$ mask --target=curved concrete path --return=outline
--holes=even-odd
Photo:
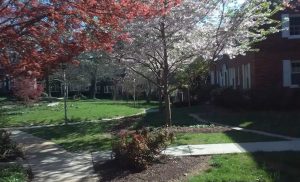
[[[185,145],[174,147],[167,148],[163,153],[167,155],[180,156],[206,155],[221,154],[237,153],[254,152],[272,152],[295,151],[300,151],[300,142],[299,140],[296,140],[292,141],[286,141],[264,142],[242,143],[233,143],[215,144],[193,145]]]
[[[34,176],[33,182],[91,182],[98,181],[98,177],[94,174],[93,175],[94,170],[93,169],[92,158],[90,154],[80,154],[68,152],[60,147],[53,143],[24,132],[18,131],[12,131],[12,139],[18,143],[22,144],[24,147],[27,160],[32,169]]]
[[[34,182],[91,182],[98,181],[98,177],[94,174],[93,165],[93,158],[95,163],[100,160],[106,160],[110,159],[110,152],[102,152],[90,154],[80,154],[68,152],[54,143],[17,130],[12,132],[12,139],[24,145],[26,152],[26,156],[34,174]],[[300,151],[300,140],[293,140],[291,141],[258,142],[248,143],[232,143],[216,144],[194,145],[186,145],[174,147],[170,147],[163,151],[163,154],[177,156],[207,155],[235,153],[252,152],[270,152],[293,151]]]

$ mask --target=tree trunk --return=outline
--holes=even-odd
[[[97,86],[97,81],[96,77],[93,77],[91,80],[90,96],[90,98],[95,99],[96,98]]]
[[[166,126],[169,127],[172,125],[171,120],[171,106],[170,99],[170,95],[168,91],[168,87],[166,86],[164,86],[164,93],[165,109],[165,118]]]
[[[159,88],[159,111],[162,112],[163,112],[163,97],[162,90],[163,89]]]
[[[151,100],[151,84],[148,80],[148,87],[146,91],[146,103],[149,104],[150,104]]]
[[[116,84],[114,84],[113,89],[113,94],[112,92],[113,96],[113,97],[114,102],[117,98],[117,88]]]
[[[191,102],[190,89],[188,85],[187,90],[188,94],[187,92],[188,98],[188,106],[191,107]]]
[[[163,73],[162,78],[163,86],[163,90],[165,105],[165,118],[166,126],[169,127],[171,126],[171,106],[170,102],[169,83],[168,79],[169,75],[169,70],[168,57],[167,46],[165,28],[165,24],[166,23],[162,22],[160,27],[161,29],[161,35],[163,46]]]
[[[51,97],[51,89],[49,75],[47,71],[45,79],[46,84],[45,82],[46,86],[46,91],[48,95],[48,97]]]

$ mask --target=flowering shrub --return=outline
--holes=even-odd
[[[175,135],[167,129],[158,129],[150,131],[149,129],[142,129],[144,130],[133,132],[125,131],[121,131],[116,139],[113,143],[112,147],[114,156],[117,161],[119,161],[120,165],[127,168],[134,170],[138,170],[138,171],[146,169],[155,159],[172,141]]]
[[[14,81],[14,85],[13,90],[14,95],[19,99],[27,103],[33,102],[38,100],[43,92],[43,87],[41,84],[37,84],[36,80],[31,78],[27,78],[21,79],[19,78]]]

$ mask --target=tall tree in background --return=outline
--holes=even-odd
[[[172,91],[169,84],[170,80],[178,70],[182,69],[185,65],[190,64],[195,57],[200,57],[210,61],[215,60],[219,55],[228,54],[232,57],[252,50],[251,45],[255,42],[261,41],[269,34],[277,31],[276,27],[268,26],[276,22],[270,18],[277,10],[271,10],[272,3],[266,0],[249,0],[241,4],[239,0],[219,0],[215,1],[203,0],[196,1],[190,0],[185,0],[162,15],[150,19],[135,21],[128,26],[127,30],[132,32],[132,39],[131,43],[122,47],[122,51],[119,52],[121,58],[128,67],[132,70],[146,78],[156,85],[161,89],[165,105],[165,121],[167,126],[171,126],[171,118],[170,95]],[[155,75],[155,79],[150,78],[135,68],[141,66],[147,68]],[[169,9],[169,1],[164,1],[162,8]]]
[[[108,80],[112,82],[114,87],[113,92],[113,98],[115,101],[117,93],[117,88],[116,88],[118,84],[125,75],[125,71],[123,66],[116,63],[110,56],[110,55],[102,51],[103,52],[88,52],[81,54],[78,58],[80,65],[79,70],[90,83],[90,97],[95,99],[96,97],[97,87],[97,83],[102,80]]]

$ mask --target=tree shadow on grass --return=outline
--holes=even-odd
[[[48,127],[43,128],[29,129],[25,130],[25,132],[28,132],[38,137],[53,141],[64,147],[65,149],[73,151],[90,150],[88,151],[102,150],[106,150],[110,149],[111,145],[111,137],[110,132],[112,128],[116,124],[115,121],[106,121],[108,122],[90,123],[84,123],[76,125],[68,125]]]
[[[193,106],[191,107],[181,107],[183,108],[173,107],[172,110],[172,125],[175,126],[187,126],[198,125],[199,123],[198,121],[190,116],[189,115],[190,113],[199,112],[200,109],[201,111],[201,107],[199,106]],[[140,121],[137,125],[137,127],[147,126],[152,127],[160,127],[165,125],[164,118],[165,120],[164,112],[148,112],[142,117]]]
[[[97,151],[102,151],[111,150],[111,138],[109,137],[103,137],[102,139],[101,135],[99,138],[97,137],[90,139],[80,139],[70,140],[58,141],[57,144],[61,146],[65,149],[69,151],[75,152],[86,151],[92,152]]]
[[[253,152],[252,157],[260,167],[270,174],[274,176],[274,181],[291,182],[299,182],[300,178],[300,152],[297,152],[289,151],[287,152],[262,152],[254,153]]]
[[[247,166],[248,164],[241,161],[231,164],[230,168],[237,168],[225,175],[223,167],[227,165],[225,159],[220,166],[212,166],[212,176],[218,176],[218,179],[212,177],[212,181],[226,179],[232,173],[231,181],[236,181],[236,176],[240,176],[246,182],[250,182],[249,177],[247,180],[243,178],[243,175],[250,176],[261,170],[265,172],[267,176],[257,176],[251,180],[262,181],[266,180],[263,178],[268,178],[275,182],[298,182],[300,179],[300,152],[287,151],[279,152],[250,152],[253,150],[246,144],[239,144],[239,147],[249,152],[245,154],[236,154],[220,155],[219,157],[223,159],[228,158],[234,159],[239,156],[249,156],[250,159],[255,165],[251,167]],[[199,116],[207,120],[224,124],[243,127],[251,129],[255,129],[274,133],[292,136],[299,136],[299,125],[292,121],[299,119],[299,113],[292,112],[254,111],[248,111],[238,112],[222,109],[221,111],[215,110],[208,113],[202,112]],[[224,132],[234,143],[249,142],[256,142],[255,140],[262,142],[269,141],[284,140],[284,139],[265,136],[266,135],[250,134],[244,131],[242,135],[236,135],[231,132]],[[287,149],[283,143],[278,142],[279,148]],[[241,171],[237,169],[246,169]],[[219,170],[219,173],[215,172]],[[268,145],[266,144],[262,146]]]
[[[294,157],[300,154],[300,152],[263,152],[256,153],[242,154],[237,155],[249,155],[256,164],[256,169],[254,168],[249,171],[259,169],[264,171],[276,182],[286,181],[297,182],[300,180],[300,161],[299,157]],[[296,119],[299,114],[295,113],[287,117],[278,113],[275,115],[282,119],[272,117],[271,120],[277,120],[273,123],[269,121],[267,115],[262,114],[249,115],[245,118],[237,118],[241,121],[244,120],[245,127],[252,129],[255,129],[260,127],[267,128],[266,131],[278,131],[279,134],[287,133],[287,128],[291,128],[291,122],[286,123],[287,127],[284,126],[283,121],[289,120],[291,121]],[[216,114],[216,111],[208,107],[198,106],[194,106],[190,108],[172,108],[173,117],[172,120],[174,126],[189,126],[203,124],[190,117],[189,114],[194,113],[202,113],[212,115]],[[284,139],[272,137],[239,131],[227,131],[223,133],[234,143],[247,142],[279,141]],[[164,125],[164,114],[158,112],[156,113],[146,113],[137,125],[137,127],[149,126],[152,127],[160,127]],[[225,117],[218,116],[217,120],[234,125],[239,122],[233,118],[227,122]],[[247,166],[243,166],[243,161],[235,164],[237,168],[247,168]],[[293,129],[293,135],[297,134],[298,129]],[[223,181],[220,176],[220,179],[215,178],[215,180]],[[290,163],[294,161],[294,165]],[[278,160],[279,157],[283,160]],[[226,113],[229,115],[233,113]],[[252,118],[250,120],[246,118]],[[294,128],[298,128],[298,124],[297,126]],[[231,175],[235,177],[235,174]],[[258,180],[261,177],[257,177]]]

